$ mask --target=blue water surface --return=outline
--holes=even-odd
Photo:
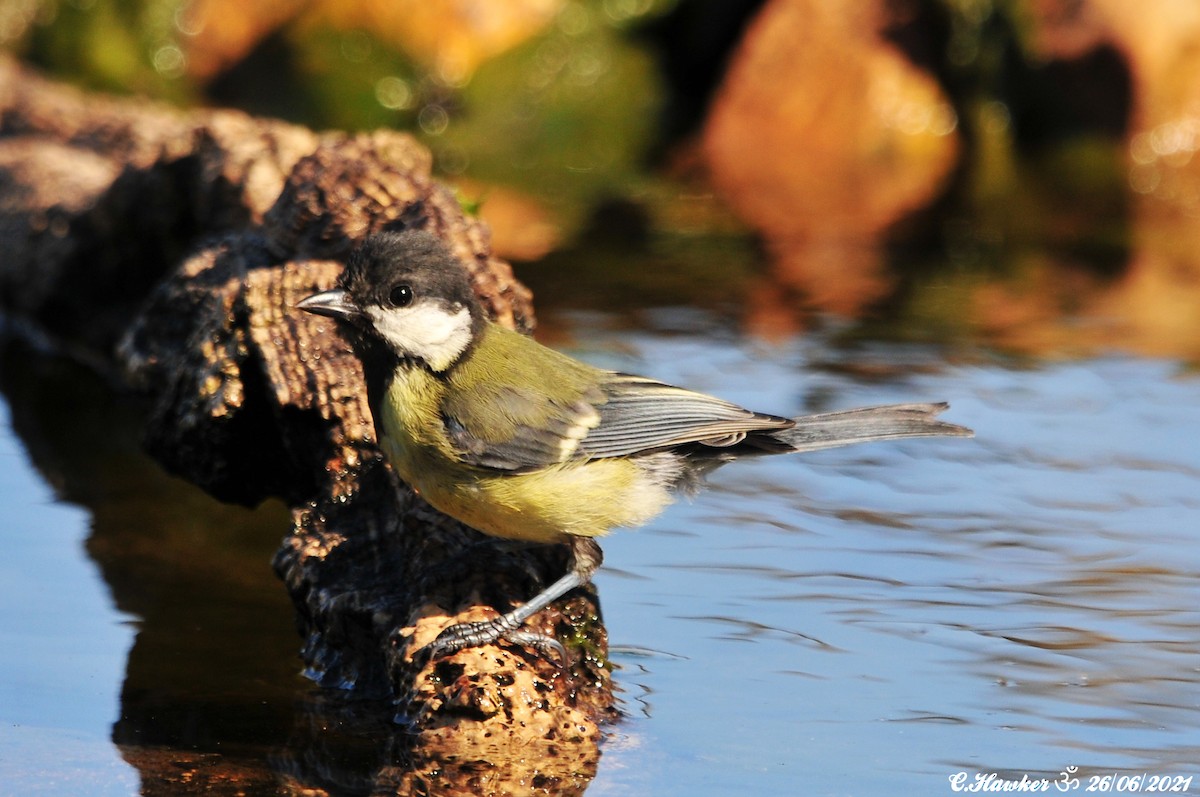
[[[840,347],[818,337],[770,347],[709,326],[613,330],[602,317],[578,316],[568,324],[575,353],[597,363],[714,393],[763,411],[792,414],[892,402],[949,400],[948,419],[975,428],[975,439],[909,440],[737,463],[714,473],[706,493],[675,505],[643,530],[618,532],[605,541],[606,562],[597,579],[626,720],[609,727],[591,795],[845,795],[948,794],[955,772],[1058,778],[1059,772],[1200,775],[1200,379],[1172,361],[1117,356],[1079,361],[1016,364],[984,355],[958,358],[934,348],[881,344]],[[6,508],[0,584],[0,792],[18,794],[137,794],[139,781],[111,741],[127,666],[142,669],[195,638],[197,668],[158,675],[155,684],[194,709],[207,731],[180,738],[208,751],[232,750],[269,773],[288,757],[290,705],[308,699],[282,587],[268,571],[270,541],[221,553],[248,598],[188,622],[135,657],[132,618],[119,612],[85,548],[90,515],[58,500],[11,435],[6,418],[0,434],[0,496]],[[183,550],[230,531],[228,518],[206,530],[203,513],[192,512]],[[231,591],[207,574],[184,607],[218,602]],[[261,535],[287,532],[281,515]],[[266,637],[271,645],[251,651],[250,640]]]
[[[0,604],[4,618],[0,625],[0,793],[16,795],[122,795],[138,793],[139,778],[111,742],[112,727],[120,712],[119,698],[128,654],[135,632],[131,618],[117,610],[96,565],[83,547],[91,526],[88,512],[57,501],[53,490],[39,477],[12,432],[7,405],[0,400],[0,501],[3,505],[3,555],[0,559]]]

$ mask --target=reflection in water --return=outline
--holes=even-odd
[[[96,374],[62,359],[32,352],[24,342],[8,339],[3,344],[0,383],[12,409],[13,425],[43,477],[55,486],[60,499],[86,507],[92,515],[87,551],[98,564],[119,609],[138,618],[137,633],[126,664],[119,714],[111,733],[126,759],[142,771],[145,793],[153,793],[156,780],[190,778],[184,757],[210,765],[216,753],[255,760],[287,738],[297,689],[302,686],[293,659],[297,645],[288,602],[268,566],[288,517],[276,506],[253,512],[218,504],[189,485],[166,476],[138,447],[141,409],[133,397],[117,393]],[[163,755],[165,749],[185,756]]]
[[[562,761],[553,749],[504,752],[500,741],[416,753],[388,707],[317,691],[301,678],[290,606],[268,563],[288,520],[277,506],[250,512],[220,506],[157,471],[132,445],[137,412],[94,378],[13,344],[4,349],[3,386],[17,429],[45,478],[93,514],[89,546],[120,608],[141,618],[128,660],[113,739],[142,776],[144,793],[280,794],[310,788],[333,795],[434,787],[462,772],[478,792],[499,791],[497,759],[540,762],[554,793],[657,794],[796,793],[802,789],[881,794],[941,788],[955,770],[1056,773],[1066,766],[1188,775],[1200,757],[1200,575],[1200,451],[1189,431],[1200,427],[1200,382],[1169,362],[1114,358],[1022,369],[985,361],[949,364],[928,348],[879,344],[838,347],[818,337],[768,348],[731,341],[720,319],[693,313],[648,314],[661,333],[605,332],[606,318],[576,319],[571,331],[594,346],[588,358],[784,413],[911,399],[948,398],[953,420],[976,427],[975,441],[910,441],[738,464],[714,474],[712,489],[641,531],[612,536],[599,584],[628,717],[609,729],[599,770]]]
[[[92,372],[56,357],[36,354],[22,341],[7,340],[0,351],[2,387],[12,407],[13,424],[44,478],[56,485],[60,498],[85,505],[93,518],[86,549],[99,565],[119,609],[137,618],[137,633],[125,665],[119,712],[110,737],[141,778],[143,794],[275,795],[304,790],[327,794],[410,793],[464,794],[517,793],[531,781],[547,794],[578,795],[596,773],[596,740],[579,743],[580,730],[565,715],[538,751],[526,744],[519,749],[482,731],[477,739],[446,725],[414,736],[393,721],[395,706],[333,691],[321,692],[300,676],[299,646],[286,593],[269,564],[291,521],[280,506],[268,505],[253,511],[218,504],[184,482],[170,478],[136,447],[141,409],[132,397],[116,393]],[[25,667],[24,661],[0,662],[0,667]]]
[[[707,645],[676,636],[667,650],[702,660],[706,680],[741,686],[750,665],[771,696],[769,714],[791,729],[790,743],[815,731],[870,745],[872,765],[917,789],[956,770],[1058,771],[1067,765],[1190,774],[1200,733],[1200,601],[1200,523],[1200,451],[1187,431],[1200,425],[1200,384],[1166,363],[1109,360],[1037,370],[969,367],[883,386],[885,401],[910,393],[951,397],[955,420],[976,426],[975,446],[909,445],[853,449],[810,457],[801,466],[763,462],[754,473],[722,472],[716,497],[662,523],[700,531],[685,551],[661,552],[674,541],[631,539],[632,556],[610,544],[610,563],[655,583],[654,600],[629,596],[602,582],[613,640],[626,641],[624,601],[667,608],[707,639]],[[766,367],[743,382],[797,391],[794,407],[804,409],[804,394],[836,393],[840,404],[855,405],[866,390],[835,371],[805,381]],[[846,752],[831,766],[827,753],[796,753],[764,731],[748,732],[757,764],[792,761],[821,773],[831,787],[854,765]],[[659,699],[656,721],[663,722],[663,696],[693,688],[673,662],[637,661],[650,672],[638,677]],[[654,361],[674,363],[704,390],[722,387],[676,344],[659,342],[653,350]],[[716,702],[723,723],[748,724],[764,707],[741,708],[732,700]],[[780,789],[801,782],[794,775],[769,782]],[[722,761],[733,768],[749,766],[728,754]],[[789,685],[774,672],[804,677]],[[897,356],[881,348],[873,356]]]
[[[927,584],[941,593],[970,586],[971,604],[988,606],[988,616],[976,621],[972,669],[1003,687],[1001,705],[1017,724],[1029,723],[1055,743],[1093,752],[1098,762],[1133,758],[1136,767],[1175,768],[1196,760],[1200,669],[1196,667],[1200,621],[1200,557],[1196,543],[1200,477],[1200,452],[1184,430],[1197,428],[1198,382],[1176,378],[1169,364],[1101,362],[1024,375],[1006,407],[993,407],[989,412],[1008,434],[992,445],[982,461],[1005,472],[1004,486],[1016,502],[1012,512],[981,513],[981,526],[943,549],[968,566],[967,572]],[[951,622],[944,608],[935,612],[942,624]],[[1057,406],[1046,406],[1046,395],[1060,397]]]

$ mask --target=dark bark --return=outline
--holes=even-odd
[[[507,550],[432,510],[397,482],[377,451],[359,365],[330,321],[294,311],[296,300],[332,284],[347,253],[370,232],[400,225],[431,230],[448,242],[496,319],[526,332],[534,324],[529,293],[489,251],[487,230],[462,211],[453,194],[431,178],[429,153],[404,134],[325,135],[228,111],[181,112],[131,100],[97,98],[48,82],[9,62],[0,62],[0,236],[7,254],[0,262],[0,307],[7,317],[28,323],[151,398],[144,443],[165,468],[225,500],[251,504],[276,496],[291,505],[294,522],[274,562],[295,604],[306,667],[319,683],[364,694],[390,695],[416,735],[405,765],[380,771],[378,789],[406,791],[438,781],[446,793],[473,793],[483,760],[492,763],[488,783],[540,781],[565,793],[581,790],[596,762],[597,722],[613,712],[604,633],[593,592],[578,592],[535,618],[531,626],[573,641],[569,667],[506,643],[463,651],[433,665],[411,657],[444,626],[502,610],[560,574],[565,558],[557,549]]]

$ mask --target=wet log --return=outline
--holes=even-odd
[[[275,496],[289,504],[294,522],[276,554],[275,567],[294,601],[307,673],[320,684],[356,695],[390,696],[413,741],[402,765],[381,769],[378,789],[408,793],[421,784],[438,784],[439,793],[472,793],[482,776],[491,784],[539,782],[564,794],[583,789],[597,759],[598,724],[613,712],[604,633],[594,592],[579,590],[535,618],[531,626],[568,642],[568,667],[506,642],[463,651],[433,664],[413,655],[447,625],[495,615],[560,575],[566,556],[556,548],[506,549],[433,510],[398,482],[378,452],[359,365],[330,321],[293,310],[299,298],[332,285],[348,252],[369,233],[398,226],[428,229],[447,241],[495,319],[527,333],[534,324],[530,296],[505,263],[490,254],[487,229],[461,208],[454,194],[431,177],[429,152],[404,133],[324,134],[228,111],[178,111],[133,100],[92,97],[41,78],[10,62],[0,62],[0,235],[9,255],[0,261],[0,309],[150,397],[144,444],[164,467],[224,500],[252,504]]]

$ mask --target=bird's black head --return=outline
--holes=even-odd
[[[335,288],[303,299],[296,307],[347,322],[354,331],[356,349],[382,344],[397,358],[421,361],[437,372],[449,368],[469,348],[485,320],[466,271],[437,237],[422,231],[385,232],[367,238],[352,255]]]

